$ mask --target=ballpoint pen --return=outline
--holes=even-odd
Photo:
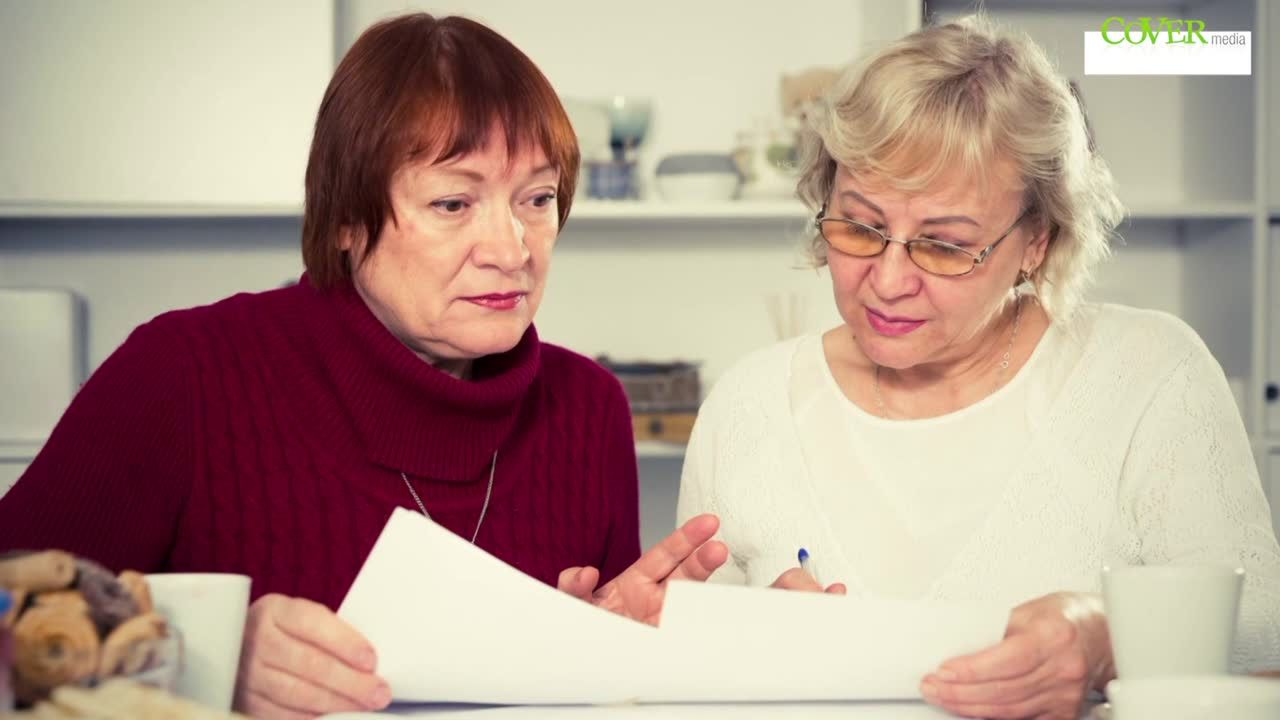
[[[804,548],[800,548],[798,554],[798,560],[800,568],[821,584],[816,575],[816,572],[812,569],[810,561],[810,553]]]

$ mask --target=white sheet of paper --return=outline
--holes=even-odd
[[[718,701],[861,700],[917,699],[920,680],[946,659],[986,648],[1001,639],[1009,613],[1000,609],[925,602],[910,602],[675,581],[668,588],[661,620],[663,638],[683,649],[674,655],[685,659],[684,670],[662,678],[664,686],[647,690],[670,702]],[[714,682],[696,682],[700,668],[714,669]]]
[[[503,704],[627,702],[636,698],[642,663],[655,657],[658,630],[596,608],[547,586],[478,549],[419,514],[397,508],[389,520],[337,613],[367,637],[378,654],[378,672],[389,684],[397,701],[442,701]]]
[[[367,637],[378,651],[378,671],[390,684],[396,700],[509,704],[916,699],[919,679],[944,659],[988,646],[1000,639],[1007,614],[1004,610],[896,602],[695,583],[673,583],[668,590],[660,630],[603,611],[535,581],[416,513],[397,509],[390,518],[338,613]]]

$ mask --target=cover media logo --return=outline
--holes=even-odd
[[[1252,60],[1251,31],[1210,31],[1205,20],[1167,17],[1136,17],[1111,16],[1102,21],[1099,32],[1084,32],[1086,75],[1250,75]]]

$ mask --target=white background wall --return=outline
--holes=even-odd
[[[651,166],[669,151],[729,151],[736,131],[750,129],[755,118],[772,119],[778,115],[778,77],[812,66],[834,66],[846,62],[863,47],[864,0],[795,0],[785,3],[726,0],[652,0],[641,3],[602,2],[598,0],[559,0],[551,4],[512,0],[463,0],[445,1],[349,0],[337,33],[344,49],[372,22],[410,10],[424,10],[437,15],[463,14],[489,24],[528,54],[563,97],[591,99],[627,95],[651,98],[656,110],[644,160]]]
[[[159,197],[193,206],[300,203],[309,138],[295,128],[308,127],[330,73],[335,17],[326,0],[291,2],[160,0],[3,0],[0,4],[0,159],[0,194],[6,202],[50,203],[153,202]]]

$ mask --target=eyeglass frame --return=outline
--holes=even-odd
[[[814,219],[814,226],[820,236],[829,248],[835,247],[822,231],[822,221],[827,220],[835,220],[862,227],[873,232],[881,237],[883,242],[881,249],[874,254],[861,256],[848,253],[851,257],[865,258],[876,258],[883,254],[890,243],[901,243],[908,252],[908,256],[916,267],[932,275],[940,277],[963,277],[972,273],[1031,213],[1032,208],[1026,207],[1003,234],[977,254],[956,245],[939,240],[927,238],[914,238],[906,240],[895,238],[876,228],[860,221],[844,218],[826,216],[827,206],[825,202]],[[957,274],[944,274],[931,271],[919,265],[910,254],[910,243],[926,243],[939,246],[959,252],[970,257],[973,263],[967,271]],[[842,252],[836,247],[837,252]]]

